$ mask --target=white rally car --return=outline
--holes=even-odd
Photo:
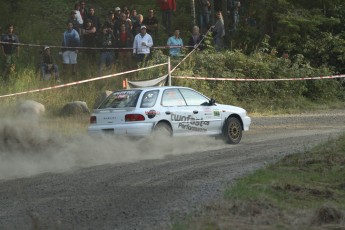
[[[115,91],[104,100],[97,109],[94,110],[90,118],[90,125],[88,128],[88,134],[108,134],[132,136],[147,136],[157,131],[162,132],[170,136],[199,135],[222,136],[227,143],[234,144],[239,143],[242,137],[242,131],[249,130],[251,119],[247,115],[246,110],[236,106],[220,104],[216,103],[214,99],[210,99],[202,94],[190,88],[175,86],[139,88]]]

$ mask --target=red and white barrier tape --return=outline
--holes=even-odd
[[[133,47],[112,48],[98,47],[74,47],[56,46],[52,45],[52,46],[49,45],[50,48],[54,48],[71,49],[76,49],[81,50],[85,49],[94,50],[133,50]],[[40,47],[44,48],[46,45],[29,44],[23,43],[2,42],[1,42],[0,40],[0,44],[6,44],[19,46],[36,47]],[[180,48],[193,48],[193,46],[184,46],[172,45],[168,46],[168,45],[166,46],[154,46],[150,48],[155,49],[161,49]]]
[[[345,78],[345,75],[335,75],[331,76],[327,76],[313,77],[293,78],[289,78],[273,79],[263,79],[243,78],[215,78],[201,77],[181,76],[172,76],[172,78],[181,79],[186,79],[205,80],[224,81],[255,81],[259,82],[270,81],[293,81],[310,80],[329,79],[341,78]]]
[[[99,80],[109,78],[126,74],[136,72],[143,70],[161,66],[166,65],[168,65],[168,63],[161,63],[163,64],[158,64],[156,65],[143,68],[136,69],[110,75],[100,76],[102,77],[97,77],[90,79],[63,84],[53,86],[44,88],[38,89],[22,92],[4,95],[0,95],[0,98],[4,98],[5,97],[21,95],[29,93],[40,92],[49,90],[54,89],[70,86],[84,83]]]

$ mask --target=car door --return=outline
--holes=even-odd
[[[215,104],[209,106],[209,99],[203,95],[198,92],[191,89],[181,88],[180,91],[183,97],[186,102],[188,108],[191,112],[194,119],[195,120],[191,119],[190,124],[193,128],[193,130],[202,134],[212,135],[213,134],[219,134],[221,131],[221,118],[219,110]]]
[[[173,129],[174,135],[185,135],[189,133],[190,132],[188,128],[189,128],[188,124],[189,120],[192,116],[192,111],[188,108],[184,99],[180,92],[177,88],[170,88],[164,90],[162,95],[162,99],[161,103],[162,107],[164,107],[167,118],[171,123]]]

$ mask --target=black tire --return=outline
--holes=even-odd
[[[239,119],[235,117],[231,117],[227,119],[224,126],[223,133],[225,141],[229,144],[237,144],[241,141],[242,135],[242,127],[241,123]]]
[[[164,122],[159,122],[155,127],[153,133],[154,131],[154,135],[164,136],[167,137],[171,137],[172,135],[172,129],[170,125]]]

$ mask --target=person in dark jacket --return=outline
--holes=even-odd
[[[8,76],[11,71],[14,71],[15,68],[16,58],[19,57],[19,49],[18,45],[12,43],[19,43],[19,40],[17,35],[13,33],[14,29],[14,28],[13,24],[9,24],[7,27],[7,33],[3,34],[1,37],[1,41],[6,43],[2,43],[2,52],[5,59],[3,74],[6,80]]]
[[[200,34],[200,30],[198,26],[194,26],[192,32],[192,34],[189,39],[188,46],[190,46],[190,51],[194,50],[192,49],[203,50],[205,48],[205,44],[203,42],[204,35]]]

